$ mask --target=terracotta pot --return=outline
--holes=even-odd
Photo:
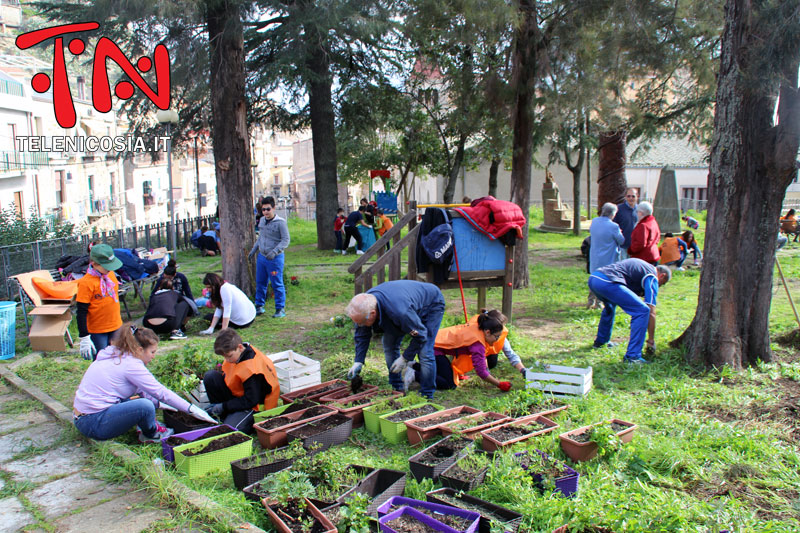
[[[424,427],[420,423],[425,421],[459,413],[464,416],[481,413],[481,411],[472,407],[466,406],[460,406],[447,409],[419,417],[405,422],[407,429],[407,436],[410,445],[415,445],[427,440],[435,437],[441,434],[441,426],[446,423],[457,422],[460,418]]]
[[[559,427],[555,422],[541,415],[529,415],[505,424],[499,425],[480,432],[482,439],[481,445],[485,451],[493,452],[500,449],[552,431]],[[501,441],[492,436],[492,433],[509,426],[525,426],[534,425],[540,428],[541,424],[545,425],[544,429],[538,430],[528,434],[505,441]]]
[[[559,436],[562,449],[566,455],[576,462],[587,461],[592,459],[597,455],[598,447],[596,443],[592,442],[577,442],[571,438],[572,435],[581,434],[590,428],[603,424],[604,422],[600,422],[590,425],[581,427],[571,431],[563,433]],[[617,419],[612,419],[610,422],[628,426],[630,427],[616,433],[622,443],[627,443],[632,439],[633,433],[638,426],[635,424]]]
[[[325,406],[317,406],[326,408],[326,412],[310,418],[306,418],[298,420],[306,411],[306,409],[285,415],[294,421],[278,428],[266,429],[260,426],[265,422],[258,423],[253,426],[257,433],[259,441],[262,447],[268,449],[272,449],[288,445],[288,438],[286,432],[290,429],[324,417],[336,413],[335,409]]]
[[[301,399],[309,401],[316,401],[323,396],[330,394],[337,390],[349,387],[349,382],[339,379],[335,379],[315,385],[280,395],[280,397],[286,404]],[[315,392],[334,384],[336,387],[319,392]]]
[[[443,437],[452,435],[455,432],[452,426],[460,422],[464,422],[470,419],[486,417],[492,417],[492,421],[458,432],[461,436],[473,440],[482,430],[494,427],[512,421],[512,418],[500,413],[492,412],[484,412],[466,416],[459,420],[455,420],[447,423],[439,427]]]

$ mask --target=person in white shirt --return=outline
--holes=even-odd
[[[207,273],[202,282],[210,291],[210,300],[216,308],[209,328],[201,332],[201,334],[209,335],[213,333],[217,325],[221,325],[221,329],[230,328],[245,328],[251,325],[256,315],[256,310],[254,305],[247,296],[236,286],[223,280],[219,275],[212,273]]]

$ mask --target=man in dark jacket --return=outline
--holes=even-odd
[[[620,260],[628,259],[628,249],[631,243],[631,235],[638,220],[636,211],[638,196],[635,188],[627,188],[625,195],[625,201],[619,204],[617,213],[613,221],[618,224],[625,240],[620,247]]]
[[[421,394],[428,398],[433,398],[436,371],[434,353],[434,343],[445,309],[445,300],[439,288],[432,284],[408,280],[398,280],[383,283],[354,297],[346,308],[346,313],[356,325],[354,337],[355,347],[354,363],[346,376],[351,380],[360,373],[374,331],[382,330],[386,365],[389,370],[389,382],[396,391],[406,390],[409,380],[413,380],[414,372],[410,364],[418,354],[421,370]],[[401,342],[407,334],[411,336],[411,341],[401,357],[399,350]]]

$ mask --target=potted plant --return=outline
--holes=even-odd
[[[471,440],[454,435],[440,440],[409,458],[409,464],[411,472],[418,482],[425,478],[430,478],[437,482],[439,476],[445,469],[451,465],[474,444]]]
[[[303,447],[301,441],[296,441],[285,447],[267,451],[231,462],[231,467],[234,484],[239,491],[272,473],[277,472],[290,466],[295,460],[308,454],[307,450]]]
[[[353,427],[357,428],[364,425],[364,408],[392,397],[402,396],[402,392],[396,391],[391,391],[373,390],[344,399],[333,402],[327,405],[334,408],[340,413],[353,419]]]
[[[415,523],[422,523],[435,530],[450,533],[472,533],[477,532],[480,518],[480,514],[473,511],[468,511],[454,507],[397,496],[390,499],[378,508],[379,523],[384,531],[395,531],[399,532],[412,531],[429,531],[425,529],[413,529]],[[404,514],[410,520],[403,519]]]
[[[313,530],[329,533],[336,533],[336,529],[333,525],[306,497],[314,489],[308,479],[302,472],[294,471],[287,469],[270,476],[263,482],[265,491],[270,494],[270,498],[263,498],[262,502],[275,528],[282,533],[307,533]]]
[[[462,493],[447,487],[425,493],[428,501],[478,512],[481,516],[478,531],[484,533],[499,531],[514,533],[518,531],[522,518],[520,513],[470,495]]]
[[[353,419],[343,415],[336,413],[293,428],[287,431],[287,438],[289,442],[297,439],[301,440],[304,447],[308,448],[315,444],[319,445],[319,451],[322,451],[334,445],[340,444],[346,441],[352,433]]]
[[[348,499],[346,503],[330,508],[331,510],[336,512],[337,521],[331,520],[336,526],[338,531],[350,533],[370,533],[372,525],[375,523],[373,518],[374,512],[369,512],[370,499],[367,495],[356,492]],[[331,516],[326,513],[326,516]]]
[[[564,463],[553,458],[540,450],[535,450],[534,453],[522,452],[514,454],[515,460],[529,473],[537,487],[544,491],[559,492],[566,497],[571,497],[577,493],[578,487],[579,473]]]
[[[570,406],[559,399],[550,394],[535,389],[527,388],[513,391],[509,394],[498,397],[488,403],[487,410],[496,411],[512,418],[517,418],[534,415],[549,416],[566,409]]]
[[[198,477],[210,472],[227,469],[231,461],[252,455],[253,441],[250,437],[240,432],[233,432],[206,439],[203,439],[179,446],[174,448],[176,469],[191,477]]]
[[[579,428],[559,435],[561,445],[563,452],[575,462],[592,460],[599,453],[603,456],[614,452],[621,443],[626,443],[630,441],[637,426],[635,424],[617,419],[613,419]]]
[[[367,499],[368,503],[366,510],[370,516],[375,515],[378,507],[393,496],[399,496],[403,495],[406,482],[406,474],[397,470],[385,469],[381,468],[373,471],[337,499],[338,502],[349,505],[350,500],[356,497],[362,497]]]
[[[473,490],[483,483],[491,463],[490,455],[484,453],[469,453],[458,459],[440,474],[439,479],[443,486],[466,492]]]
[[[178,446],[204,438],[208,438],[231,432],[236,431],[233,427],[226,425],[220,425],[218,426],[213,426],[173,435],[161,440],[162,446],[162,453],[166,461],[170,462],[174,462],[174,448]]]
[[[443,406],[425,401],[393,412],[388,413],[379,417],[381,432],[385,439],[392,444],[397,444],[407,439],[407,426],[404,422],[429,414],[442,410]]]
[[[500,413],[492,412],[481,412],[466,416],[459,420],[452,421],[442,425],[439,428],[443,437],[454,434],[458,434],[466,438],[473,439],[483,430],[511,421],[511,418]]]
[[[555,430],[559,425],[544,416],[538,415],[531,415],[514,421],[487,429],[480,432],[482,445],[483,449],[487,451],[495,451],[503,448]]]
[[[263,421],[258,423],[253,426],[257,433],[259,441],[262,447],[266,449],[271,449],[287,445],[288,441],[286,432],[292,428],[332,414],[336,413],[335,409],[325,406],[316,406],[310,408]]]
[[[410,420],[405,421],[407,432],[407,437],[410,444],[415,445],[432,438],[441,434],[441,426],[449,422],[457,421],[468,415],[473,415],[482,411],[462,404],[462,406],[446,409]]]

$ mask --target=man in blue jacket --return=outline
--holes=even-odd
[[[620,260],[620,246],[625,240],[618,224],[612,220],[617,212],[617,206],[609,202],[602,205],[600,216],[593,219],[590,230],[591,244],[589,256],[589,273],[593,272],[599,268]],[[594,294],[590,291],[588,300],[589,308],[600,308],[599,301]]]
[[[284,250],[290,245],[290,235],[286,220],[276,214],[275,203],[273,196],[268,196],[262,200],[262,215],[258,227],[258,237],[249,254],[250,260],[258,253],[256,268],[256,283],[255,304],[257,316],[263,314],[267,294],[268,284],[272,284],[275,302],[275,312],[271,317],[276,318],[285,318],[286,293],[283,281],[284,259]]]
[[[631,242],[631,236],[634,228],[638,221],[637,212],[637,203],[638,197],[636,189],[628,188],[625,194],[625,201],[618,205],[618,211],[613,221],[618,224],[623,234],[624,240],[621,246],[620,259],[626,259],[629,257],[628,252]]]
[[[356,295],[347,306],[346,313],[356,325],[354,336],[355,348],[354,362],[347,375],[348,379],[353,379],[359,374],[363,365],[373,332],[383,331],[383,345],[386,364],[389,371],[389,382],[395,390],[402,391],[406,389],[409,381],[413,380],[414,372],[410,364],[418,354],[421,370],[420,391],[423,396],[432,399],[435,388],[435,374],[434,342],[444,314],[445,300],[439,288],[433,284],[408,280],[398,280],[383,283],[363,293]],[[411,335],[411,341],[401,357],[399,350],[401,342],[406,335]]]

